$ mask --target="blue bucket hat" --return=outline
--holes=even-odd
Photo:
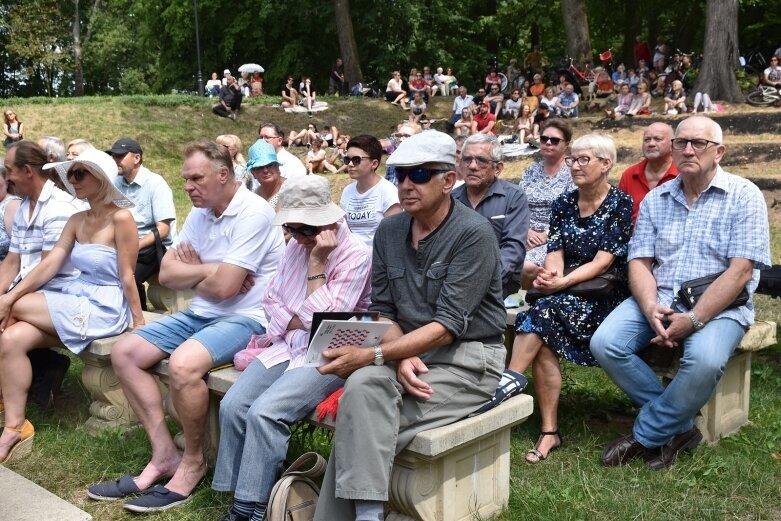
[[[273,146],[262,139],[258,139],[249,149],[248,154],[247,170],[268,165],[272,163],[278,163],[277,155]]]

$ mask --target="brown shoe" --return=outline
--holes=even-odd
[[[703,436],[700,430],[695,426],[690,430],[677,435],[667,444],[662,447],[658,456],[648,461],[648,467],[652,470],[661,470],[669,467],[674,464],[680,454],[681,453],[696,447],[702,441]]]
[[[633,434],[630,433],[615,440],[606,446],[601,455],[601,461],[604,466],[621,466],[626,464],[631,460],[638,457],[648,458],[649,450],[634,438]]]
[[[4,430],[16,432],[20,434],[20,438],[15,442],[4,459],[0,461],[0,465],[10,461],[21,459],[29,455],[32,450],[34,435],[35,433],[33,425],[26,419],[20,428],[13,428],[5,425]]]

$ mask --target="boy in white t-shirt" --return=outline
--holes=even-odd
[[[367,135],[353,137],[348,143],[344,159],[349,175],[354,181],[343,190],[340,205],[346,214],[345,218],[352,233],[356,234],[371,250],[375,232],[382,218],[401,212],[397,189],[393,184],[376,174],[382,155],[382,146],[377,138]]]

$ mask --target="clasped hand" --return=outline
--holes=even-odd
[[[538,232],[530,229],[528,232],[527,242],[527,246],[531,249],[542,245],[547,242],[548,235],[546,231]]]
[[[533,287],[545,294],[550,294],[558,292],[566,287],[566,282],[565,278],[559,275],[557,270],[548,270],[544,268],[539,269],[537,276],[533,282]]]
[[[694,330],[693,325],[687,313],[676,313],[670,308],[656,304],[643,311],[645,316],[652,328],[658,335],[651,339],[651,343],[670,348],[674,348],[678,346],[682,340],[691,334]]]

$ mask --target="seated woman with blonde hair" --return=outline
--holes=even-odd
[[[5,427],[0,438],[0,463],[21,458],[31,452],[35,429],[25,417],[25,405],[31,382],[31,370],[28,353],[33,350],[62,345],[77,355],[95,339],[117,335],[126,329],[131,320],[135,328],[145,323],[134,278],[134,266],[138,251],[137,228],[132,214],[127,209],[134,204],[113,186],[117,175],[117,166],[113,159],[103,152],[91,148],[74,160],[46,165],[55,168],[72,196],[89,201],[90,209],[71,216],[52,250],[22,281],[0,299],[0,380],[5,409]],[[55,276],[63,263],[70,261],[82,273],[59,292],[38,289]]]

